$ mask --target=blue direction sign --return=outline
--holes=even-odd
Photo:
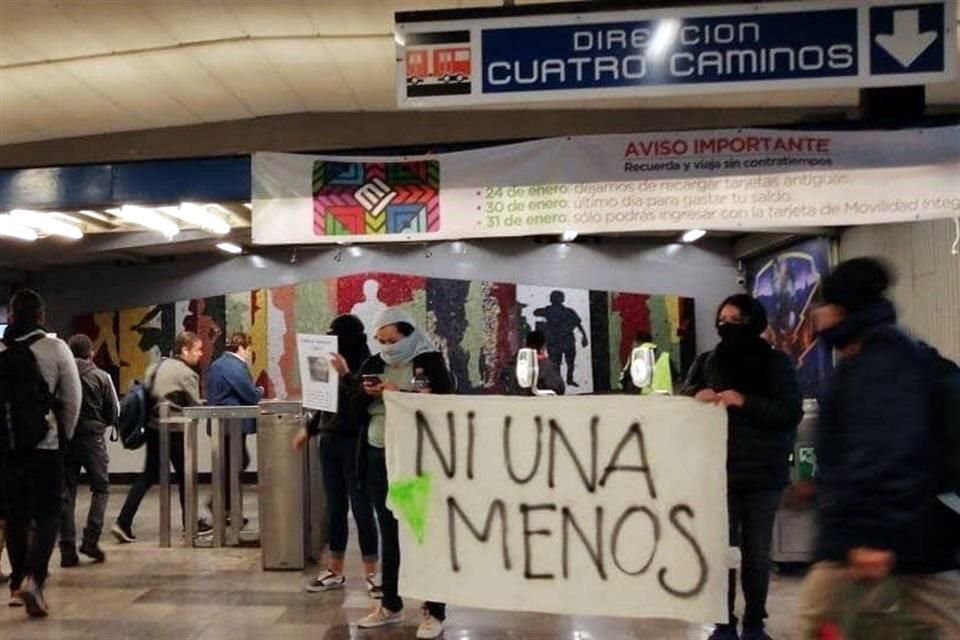
[[[954,77],[956,0],[909,3],[892,0],[839,0],[835,1],[774,3],[574,14],[469,18],[397,22],[398,93],[401,106],[415,107],[498,102],[758,90],[792,88],[885,86],[949,81]]]

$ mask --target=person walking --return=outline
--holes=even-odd
[[[79,564],[76,542],[75,509],[78,482],[81,469],[85,469],[91,492],[91,499],[79,552],[91,558],[97,563],[104,562],[106,557],[99,544],[109,497],[108,455],[104,434],[107,428],[116,424],[119,412],[119,405],[112,379],[93,363],[93,343],[87,335],[77,334],[69,339],[68,344],[78,367],[82,391],[80,414],[75,432],[65,451],[65,501],[60,523],[60,546],[61,567],[73,567]]]

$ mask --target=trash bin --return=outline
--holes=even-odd
[[[260,404],[261,413],[257,433],[259,514],[261,535],[262,565],[265,570],[301,570],[306,565],[309,507],[307,460],[307,453],[294,451],[292,439],[302,427],[302,412],[300,402],[266,401]]]
[[[813,508],[808,507],[803,509],[780,509],[777,514],[774,529],[771,560],[777,563],[810,563],[813,557],[815,533],[815,520]],[[791,475],[791,483],[811,479],[816,473],[816,457],[814,448],[815,430],[819,412],[818,402],[814,399],[804,399],[803,404],[804,415],[798,428],[797,437],[792,456]]]

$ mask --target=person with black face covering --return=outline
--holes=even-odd
[[[337,413],[317,412],[294,440],[294,448],[301,449],[311,436],[319,435],[319,445],[323,481],[327,499],[328,528],[330,535],[327,570],[306,584],[307,592],[320,592],[341,589],[345,586],[344,560],[348,537],[347,509],[352,509],[357,529],[366,576],[366,587],[371,597],[378,598],[382,595],[379,581],[376,576],[378,557],[378,537],[373,506],[363,485],[357,480],[356,455],[363,419],[357,414],[365,409],[357,404],[360,385],[356,373],[370,356],[363,322],[354,315],[341,315],[334,319],[327,334],[338,336],[338,352],[330,362],[339,374]]]
[[[730,544],[741,549],[741,582],[745,599],[743,634],[739,636],[734,611],[736,591],[736,571],[731,569],[729,579],[728,622],[716,625],[710,640],[770,640],[764,630],[769,579],[769,556],[774,520],[781,494],[789,479],[789,461],[802,413],[802,397],[792,363],[783,353],[774,350],[761,337],[767,326],[766,311],[757,300],[746,294],[737,294],[725,299],[717,311],[716,325],[721,341],[714,351],[701,354],[693,365],[680,392],[701,401],[723,405],[728,413],[727,471]]]
[[[942,446],[935,431],[941,406],[932,391],[934,371],[941,366],[956,367],[897,327],[897,312],[885,293],[893,278],[887,267],[875,258],[859,258],[840,263],[822,283],[822,303],[813,314],[820,339],[839,354],[839,361],[820,409],[816,447],[819,471],[814,484],[818,524],[815,561],[806,578],[798,602],[797,640],[820,638],[821,625],[840,621],[853,584],[859,583],[860,607],[877,611],[888,609],[890,584],[895,585],[904,611],[934,633],[929,638],[960,638],[960,517],[937,498],[937,476]]]

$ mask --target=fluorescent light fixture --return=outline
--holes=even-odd
[[[222,242],[215,245],[218,249],[226,253],[235,254],[241,254],[243,250],[241,246],[228,242]]]
[[[685,232],[681,237],[682,242],[687,243],[692,243],[698,240],[706,235],[706,231],[701,229],[692,229]]]
[[[451,253],[456,254],[466,254],[466,244],[462,241],[455,241],[450,244]]]
[[[676,19],[662,19],[659,22],[652,38],[646,50],[647,55],[654,58],[659,58],[663,56],[667,50],[672,44],[680,28],[680,21]]]
[[[578,236],[578,231],[569,230],[562,233],[561,238],[562,242],[573,242]]]
[[[349,255],[354,258],[358,258],[363,255],[363,251],[361,247],[357,246],[350,246],[347,250]]]
[[[248,202],[243,204],[244,207],[252,211],[253,207],[252,203],[251,203]]]
[[[0,236],[29,241],[36,241],[39,235],[32,229],[14,222],[12,218],[8,215],[0,215]]]
[[[9,214],[11,218],[16,224],[34,229],[48,235],[53,235],[75,240],[83,237],[83,232],[80,228],[53,217],[51,213],[20,209],[13,209]]]
[[[159,207],[159,211],[189,224],[197,226],[206,231],[219,235],[228,234],[231,228],[228,222],[211,210],[217,205],[206,205],[184,202],[178,206],[169,206]]]
[[[96,211],[88,210],[81,210],[77,212],[77,213],[96,220],[107,223],[112,223],[111,219],[104,215]]]
[[[57,212],[51,212],[50,215],[54,217],[70,224],[77,225],[83,225],[87,223],[85,221],[71,215],[65,213]]]
[[[394,37],[395,43],[399,46],[403,47],[407,45],[406,44],[404,35],[398,32],[394,32]]]
[[[164,235],[168,238],[172,238],[180,232],[180,229],[176,223],[153,209],[145,207],[133,205],[124,205],[120,208],[108,209],[107,211],[126,221],[158,232]]]

